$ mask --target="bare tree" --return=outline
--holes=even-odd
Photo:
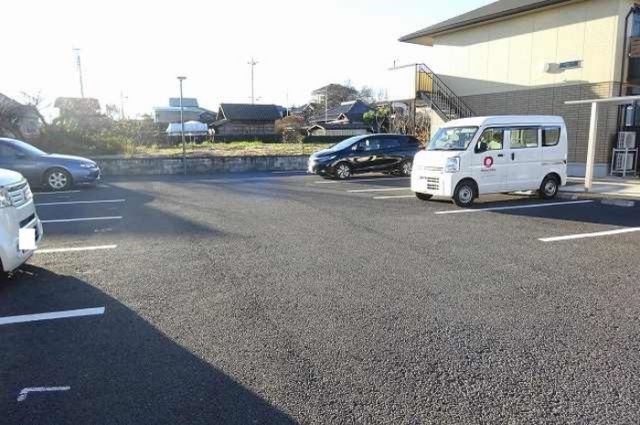
[[[40,91],[35,94],[30,94],[23,91],[21,94],[26,105],[31,108],[41,122],[44,127],[48,129],[48,123],[41,111],[43,109],[49,105],[45,105],[45,99]]]

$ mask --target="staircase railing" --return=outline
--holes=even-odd
[[[431,102],[433,108],[437,110],[444,119],[448,120],[471,117],[476,115],[472,109],[451,89],[446,84],[446,83],[425,64],[416,64],[416,89],[417,95],[423,94],[427,96]]]

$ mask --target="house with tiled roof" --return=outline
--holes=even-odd
[[[355,100],[353,101],[343,102],[337,106],[326,110],[320,109],[316,110],[314,115],[309,119],[312,124],[341,122],[342,123],[360,123],[364,122],[363,115],[367,112],[373,109],[365,103],[359,100]]]
[[[228,136],[235,137],[240,136],[244,136],[252,138],[269,137],[274,137],[275,133],[275,122],[284,116],[280,106],[272,104],[253,104],[221,103],[216,118],[212,125],[216,133],[216,138],[220,137],[224,138]]]

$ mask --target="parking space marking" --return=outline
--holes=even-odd
[[[127,201],[124,199],[115,199],[111,200],[106,200],[84,201],[75,201],[57,202],[41,203],[37,203],[36,206],[52,206],[65,205],[88,204],[93,204],[116,203],[123,203]]]
[[[543,238],[539,238],[539,240],[546,243],[549,242],[554,242],[587,238],[601,237],[636,232],[640,232],[640,227],[633,228],[629,228],[597,232],[571,235],[555,237]]]
[[[318,184],[329,184],[348,183],[371,182],[382,182],[403,179],[410,179],[410,177],[381,177],[383,178],[360,179],[340,180],[336,180],[316,181],[313,183]]]
[[[119,220],[123,218],[122,216],[112,216],[108,217],[93,217],[83,218],[63,219],[47,220],[43,220],[40,222],[44,224],[51,223],[55,223],[78,222],[87,221],[110,220]]]
[[[367,189],[363,189],[349,190],[346,192],[351,193],[360,193],[379,192],[386,192],[399,191],[403,191],[410,190],[410,188],[406,187],[402,187],[404,188],[387,188]]]
[[[100,315],[104,314],[105,307],[100,307],[96,308],[91,308],[71,310],[46,313],[42,313],[26,315],[0,317],[0,325],[4,325],[40,321],[76,317]]]
[[[37,387],[25,388],[21,390],[16,400],[19,402],[25,401],[29,393],[36,392],[53,392],[66,391],[70,390],[70,386],[59,386],[57,387]]]
[[[560,206],[595,203],[593,200],[585,200],[583,201],[557,202],[552,202],[540,204],[529,204],[512,206],[500,207],[496,207],[473,209],[465,209],[442,211],[435,212],[436,215],[467,213],[495,211],[509,210],[522,209],[539,208]]]
[[[35,251],[39,254],[54,253],[74,252],[87,251],[104,250],[113,249],[117,248],[117,245],[103,245],[101,246],[75,247],[64,248],[48,249],[41,249]]]
[[[415,195],[398,195],[396,196],[381,196],[373,197],[373,199],[378,200],[398,199],[404,199],[415,198]]]
[[[46,192],[33,192],[34,195],[50,195],[59,194],[78,193],[82,191],[80,190],[68,190],[70,191],[66,191]]]

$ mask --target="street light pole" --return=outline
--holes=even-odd
[[[255,101],[254,84],[254,67],[259,63],[252,57],[250,61],[248,63],[251,67],[251,103],[255,105]]]
[[[187,174],[186,151],[185,137],[184,130],[184,119],[183,96],[183,81],[187,78],[184,76],[178,76],[177,79],[179,80],[180,90],[180,112],[181,132],[181,136],[183,152],[183,172],[186,177]]]

